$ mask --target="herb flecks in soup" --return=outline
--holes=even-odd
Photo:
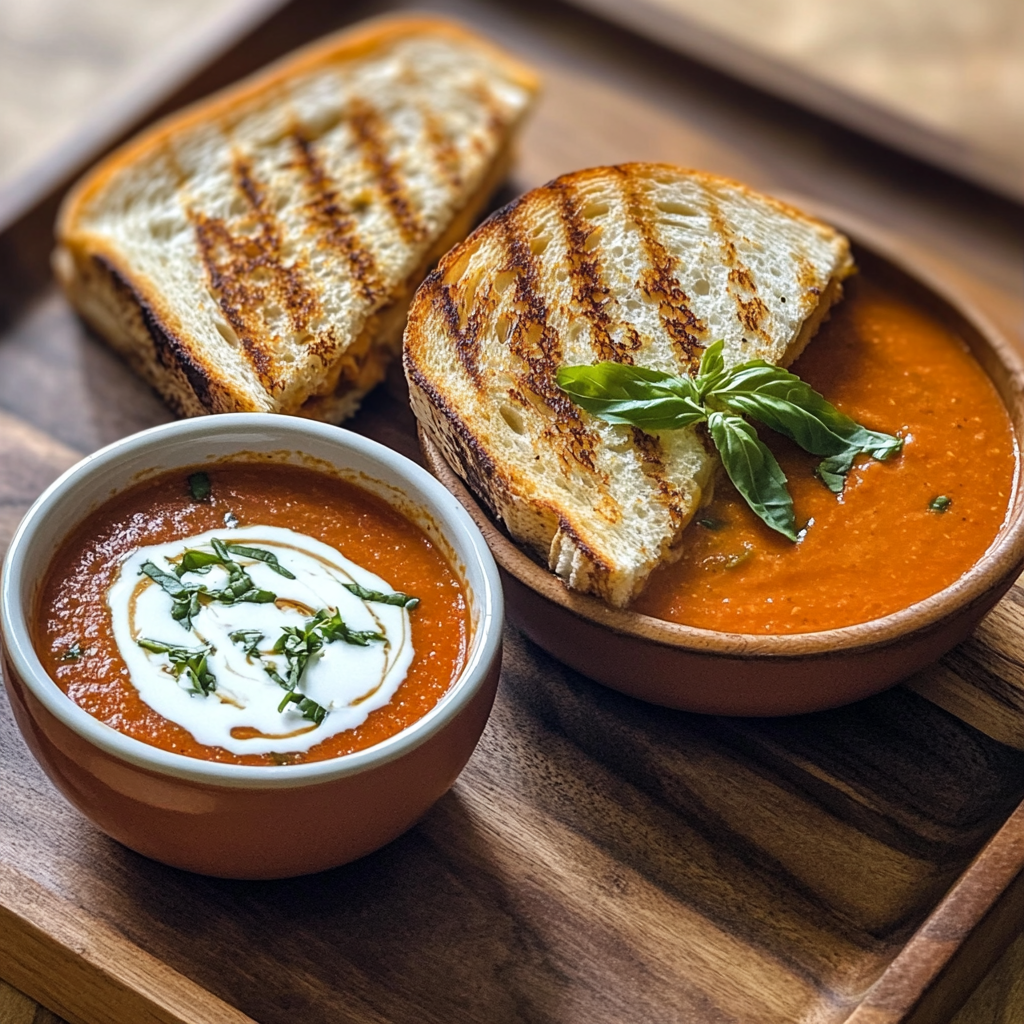
[[[1010,419],[993,385],[961,341],[927,312],[863,279],[852,280],[844,301],[792,369],[848,416],[875,429],[897,432],[905,441],[901,454],[886,461],[858,460],[837,497],[813,475],[817,460],[780,436],[760,431],[785,473],[803,535],[796,546],[772,531],[753,514],[726,479],[717,478],[715,498],[686,531],[682,558],[657,570],[633,608],[658,618],[725,632],[788,635],[853,625],[892,613],[943,590],[974,565],[993,541],[1007,514],[1017,455]]]
[[[213,760],[257,764],[283,764],[334,757],[378,743],[420,719],[442,697],[462,668],[468,637],[467,611],[461,587],[445,560],[421,530],[386,503],[345,481],[293,465],[224,462],[194,473],[172,473],[132,488],[93,512],[58,551],[42,590],[37,648],[50,674],[77,704],[120,731],[168,750]]]

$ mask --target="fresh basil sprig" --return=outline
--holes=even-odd
[[[702,422],[707,416],[692,378],[674,376],[650,369],[605,361],[594,366],[564,366],[557,373],[557,383],[575,402],[587,411],[609,422],[627,424],[654,431],[677,429]]]
[[[758,358],[726,369],[721,340],[705,349],[696,378],[609,362],[588,366],[561,367],[557,375],[558,384],[581,408],[609,422],[624,423],[654,431],[678,429],[706,421],[727,475],[756,514],[771,527],[795,542],[797,535],[792,503],[781,466],[742,416],[748,416],[785,435],[812,454],[824,457],[815,472],[832,492],[840,494],[856,456],[864,453],[882,461],[901,451],[903,439],[861,427],[794,374]]]
[[[759,439],[754,428],[740,416],[716,411],[708,415],[708,427],[727,473],[739,492],[751,508],[765,523],[791,540],[797,540],[793,502],[786,486],[787,480],[780,466],[770,451]]]
[[[139,638],[136,642],[140,647],[151,652],[167,654],[170,661],[173,675],[179,679],[184,675],[190,684],[191,692],[206,697],[216,689],[216,678],[208,666],[208,655],[215,652],[212,645],[205,644],[198,648],[188,648],[146,638]]]

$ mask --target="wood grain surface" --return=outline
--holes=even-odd
[[[102,836],[61,800],[28,754],[2,701],[0,719],[0,975],[70,1021],[309,1022],[742,1022],[746,1024],[948,1021],[1024,918],[1018,857],[1024,857],[1020,804],[1024,796],[1024,725],[1016,589],[971,641],[913,683],[846,709],[788,720],[718,719],[668,712],[627,699],[565,670],[510,628],[500,695],[479,749],[452,792],[410,833],[359,863],[317,876],[275,883],[236,883],[196,877],[149,862]],[[956,280],[1023,347],[1021,209],[891,153],[556,4],[461,1],[429,6],[458,13],[541,66],[547,94],[527,133],[507,196],[570,169],[619,159],[663,159],[731,175],[771,191],[800,191],[883,224],[927,267]],[[160,402],[76,320],[47,280],[45,206],[0,239],[0,529],[3,542],[37,493],[75,458],[127,433],[171,418]],[[383,6],[355,3],[342,12],[299,0],[211,76],[231,76],[274,51]],[[418,454],[399,379],[370,397],[353,426],[409,455]],[[1020,1004],[1020,941],[978,991],[979,1021],[1011,1020]],[[33,1020],[19,994],[0,987],[0,1020]]]

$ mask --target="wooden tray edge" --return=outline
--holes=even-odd
[[[108,926],[90,918],[74,905],[7,865],[0,862],[0,977],[72,1024],[115,1024],[126,1019],[142,1024],[254,1024],[253,1020],[157,959]]]
[[[1024,806],[1022,802],[990,840],[869,991],[859,1007],[848,1018],[846,1024],[932,1024],[949,1021],[1024,926]]]

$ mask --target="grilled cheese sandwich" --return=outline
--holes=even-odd
[[[497,48],[459,25],[435,18],[413,17],[379,20],[322,41],[144,132],[95,168],[68,195],[58,221],[54,266],[68,296],[81,313],[181,414],[234,411],[298,413],[337,421],[350,414],[399,350],[405,311],[416,286],[437,259],[466,233],[506,171],[511,141],[538,88],[534,73]]]
[[[829,226],[730,180],[658,164],[632,164],[567,174],[500,210],[444,258],[416,294],[405,333],[404,364],[414,410],[421,426],[449,462],[516,539],[571,587],[622,607],[637,595],[658,563],[679,557],[682,533],[711,488],[717,457],[698,427],[652,433],[599,420],[574,404],[555,382],[558,367],[612,360],[676,374],[696,373],[704,348],[722,338],[726,366],[759,357],[786,366],[797,357],[842,291],[842,279],[854,269],[847,240]]]

